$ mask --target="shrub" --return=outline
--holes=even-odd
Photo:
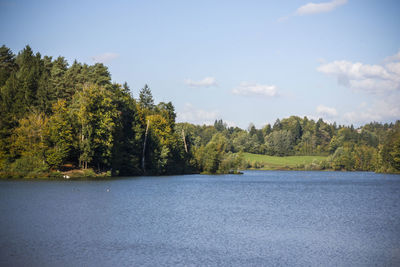
[[[13,163],[10,166],[10,173],[12,173],[14,177],[24,177],[35,178],[43,176],[43,175],[49,171],[49,167],[40,159],[36,157],[32,156],[22,156],[22,157],[18,159]]]
[[[86,177],[96,177],[96,173],[92,170],[94,169],[84,169],[83,172],[83,176]]]

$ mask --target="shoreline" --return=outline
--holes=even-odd
[[[68,180],[77,181],[99,181],[103,180],[124,179],[129,178],[152,177],[161,177],[190,175],[194,175],[198,174],[203,175],[213,175],[217,176],[222,175],[244,175],[243,171],[286,171],[313,172],[350,172],[348,173],[357,172],[365,172],[379,174],[388,174],[399,175],[400,173],[390,172],[383,172],[361,171],[335,170],[334,169],[314,170],[283,168],[276,169],[260,168],[250,168],[244,169],[238,172],[222,173],[214,173],[216,174],[208,173],[192,173],[176,174],[154,175],[142,175],[120,176],[108,176],[103,173],[99,174],[95,176],[76,176],[76,175],[66,178],[64,174],[60,173],[62,175],[52,176],[50,172],[43,175],[38,175],[33,177],[29,177],[7,176],[0,172],[0,180],[9,180],[32,181],[34,180],[39,181],[70,181]]]

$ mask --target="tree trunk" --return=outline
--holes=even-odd
[[[145,167],[145,153],[147,140],[149,125],[150,123],[148,119],[147,121],[147,125],[145,133],[144,143],[143,147],[142,160],[142,168],[144,174],[146,172]]]
[[[80,155],[79,163],[79,167],[83,169],[85,169],[85,162],[82,158],[81,160],[82,157]],[[83,124],[82,122],[81,138],[81,145],[83,151],[84,134],[83,133]]]
[[[182,136],[184,144],[186,154],[187,153],[188,153],[187,145],[185,136],[184,131],[184,129],[182,129]]]

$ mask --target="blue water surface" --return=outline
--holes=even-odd
[[[241,175],[196,175],[153,177],[142,177],[95,181],[0,181],[0,266],[218,266],[400,266],[400,176],[360,172],[248,171]]]

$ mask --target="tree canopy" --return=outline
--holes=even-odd
[[[28,45],[16,55],[4,45],[0,49],[0,172],[10,176],[39,176],[45,173],[52,173],[69,168],[92,169],[98,173],[107,172],[111,175],[171,174],[200,172],[213,173],[237,172],[241,168],[245,168],[242,152],[279,156],[302,155],[324,155],[329,157],[323,165],[327,168],[338,170],[358,170],[392,172],[400,172],[400,122],[385,124],[373,122],[356,129],[352,126],[343,126],[296,116],[276,120],[273,126],[267,124],[261,129],[257,129],[253,123],[245,130],[235,127],[229,127],[222,119],[216,120],[213,125],[195,125],[188,123],[176,123],[176,113],[172,102],[155,103],[150,87],[146,84],[138,93],[138,99],[134,98],[128,84],[113,83],[107,67],[100,63],[89,65],[74,61],[71,65],[62,57],[54,58],[35,53]]]

